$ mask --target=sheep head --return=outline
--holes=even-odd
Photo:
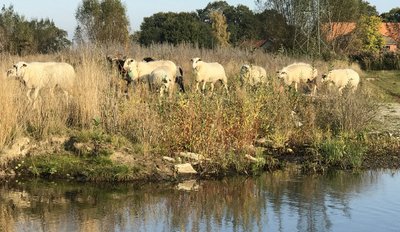
[[[195,57],[197,58],[192,58],[191,60],[192,64],[192,68],[195,69],[196,69],[197,65],[198,62],[203,60],[200,59],[202,58]]]

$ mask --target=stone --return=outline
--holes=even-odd
[[[196,174],[197,174],[197,172],[192,166],[190,163],[185,163],[183,164],[176,164],[174,167],[175,170],[177,174],[189,175]]]

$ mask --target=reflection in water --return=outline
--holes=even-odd
[[[35,181],[19,183],[5,183],[0,185],[0,231],[83,231],[87,232],[104,231],[356,231],[395,231],[400,225],[396,216],[400,214],[399,192],[400,172],[377,172],[371,171],[358,174],[339,172],[323,175],[311,175],[307,176],[281,172],[268,173],[256,178],[237,177],[214,181],[205,181],[194,185],[195,191],[178,190],[176,186],[155,184],[140,186],[129,184],[115,186],[109,184],[100,185]],[[383,223],[375,223],[376,219]]]

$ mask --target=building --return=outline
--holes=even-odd
[[[385,50],[394,52],[399,49],[400,41],[400,23],[381,23],[379,30],[384,39],[385,46]],[[323,24],[322,31],[325,35],[327,41],[329,42],[339,37],[348,35],[356,29],[356,23],[348,22],[335,22],[333,23]]]

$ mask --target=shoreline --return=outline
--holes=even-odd
[[[0,157],[0,180],[5,181],[16,179],[39,179],[90,182],[108,182],[147,183],[160,182],[173,183],[191,179],[203,180],[208,179],[218,179],[223,177],[239,175],[248,176],[258,175],[264,172],[270,172],[289,169],[305,173],[322,173],[332,170],[363,170],[386,169],[400,169],[400,164],[399,139],[388,134],[370,136],[375,143],[371,143],[363,155],[361,164],[357,167],[342,166],[327,162],[322,155],[309,146],[305,146],[281,148],[275,148],[264,146],[253,147],[252,149],[262,151],[259,156],[246,155],[237,163],[230,163],[225,166],[213,160],[205,158],[198,154],[187,152],[177,152],[169,156],[152,155],[148,156],[130,154],[127,147],[115,149],[104,143],[108,150],[105,154],[93,156],[89,154],[94,146],[89,143],[70,143],[75,137],[57,137],[44,141],[32,141],[27,138],[20,139],[4,153]]]

